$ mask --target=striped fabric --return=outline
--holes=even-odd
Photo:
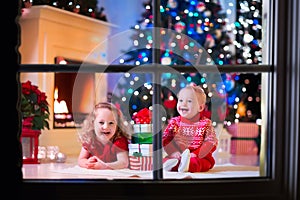
[[[238,122],[240,123],[233,124],[227,127],[228,132],[233,136],[231,137],[253,138],[254,138],[258,137],[259,129],[257,124],[256,123],[244,122]]]
[[[227,128],[228,132],[232,135],[231,142],[231,154],[254,155],[258,154],[257,138],[259,137],[259,128],[257,124],[256,123],[244,122],[239,122],[241,123],[234,124],[228,127]]]
[[[231,143],[231,154],[249,155],[257,155],[258,153],[258,148],[256,142],[253,140],[250,141],[246,140],[232,140]]]
[[[151,171],[153,163],[152,156],[129,156],[130,167],[128,167],[132,170],[147,171]]]

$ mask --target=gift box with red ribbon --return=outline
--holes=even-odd
[[[232,135],[231,140],[231,154],[256,155],[259,153],[260,139],[259,131],[259,127],[256,123],[248,122],[240,122],[231,125],[227,127],[228,132]]]
[[[151,171],[152,169],[153,161],[153,157],[151,156],[140,156],[136,155],[138,156],[129,156],[130,167],[128,167],[132,170],[147,171]]]
[[[152,144],[129,144],[129,167],[131,170],[135,170],[146,171],[152,170],[153,159],[152,154],[153,150],[152,148]]]
[[[128,145],[129,149],[129,156],[152,156],[153,154],[153,149],[152,144],[132,144],[132,143]]]
[[[153,136],[152,131],[152,124],[135,124],[133,125],[134,129],[134,132],[132,136],[131,141],[132,143],[143,144],[152,144],[153,139],[152,141]]]
[[[152,119],[152,113],[148,108],[144,108],[142,109],[137,112],[133,114],[132,119],[134,120],[135,124],[150,124]]]
[[[153,138],[152,130],[152,126],[151,121],[152,117],[152,113],[148,108],[144,108],[142,109],[133,115],[132,119],[134,120],[135,124],[133,125],[134,129],[134,133],[133,133],[131,141],[132,143],[143,144],[152,144],[152,136]]]

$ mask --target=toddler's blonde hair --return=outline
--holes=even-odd
[[[190,83],[192,84],[186,86],[186,87],[181,89],[181,91],[185,89],[190,89],[194,91],[194,93],[196,96],[199,104],[204,104],[206,103],[206,99],[207,97],[205,92],[202,87],[197,85],[193,83]],[[179,90],[179,92],[178,95],[180,92]]]

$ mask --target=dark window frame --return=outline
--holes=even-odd
[[[273,63],[267,69],[270,73],[270,94],[271,96],[267,110],[274,114],[269,115],[269,124],[267,128],[270,138],[270,145],[267,152],[269,156],[267,171],[270,172],[267,177],[206,180],[195,180],[191,179],[179,180],[80,180],[23,180],[20,173],[21,151],[17,153],[17,181],[22,188],[20,197],[28,196],[34,199],[42,197],[53,199],[59,199],[72,198],[81,199],[116,198],[120,199],[137,198],[152,198],[197,199],[202,197],[208,199],[214,199],[218,198],[227,199],[285,199],[299,199],[299,112],[299,77],[300,63],[299,59],[300,55],[299,49],[300,43],[300,37],[298,33],[300,17],[298,11],[300,8],[300,3],[296,0],[287,1],[283,0],[273,0],[271,10],[271,52],[270,63]],[[36,72],[35,66],[21,65],[17,60],[17,76],[21,71]],[[42,72],[47,72],[47,68],[56,67],[55,65],[46,65]],[[17,136],[20,137],[20,130],[17,130]],[[17,121],[20,128],[20,120],[18,117]],[[17,39],[20,38],[17,31]],[[19,78],[16,78],[19,85]],[[160,1],[155,1],[158,5]],[[18,41],[15,45],[19,45]],[[19,185],[15,186],[19,189]]]

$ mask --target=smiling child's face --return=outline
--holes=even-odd
[[[190,119],[197,115],[199,112],[203,110],[202,107],[203,106],[199,104],[197,96],[192,88],[185,88],[180,91],[178,95],[177,110],[180,115],[181,116],[187,119]]]
[[[113,137],[117,129],[117,121],[112,111],[106,108],[98,108],[96,112],[96,117],[94,123],[95,130],[97,138],[101,139],[102,141],[104,137],[108,142],[112,137]]]

